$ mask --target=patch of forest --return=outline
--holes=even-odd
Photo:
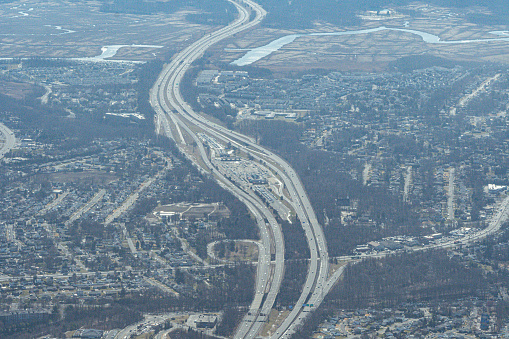
[[[368,259],[356,264],[348,266],[344,273],[344,277],[338,285],[328,296],[328,302],[343,309],[351,309],[367,307],[394,307],[402,303],[411,302],[455,299],[476,296],[482,297],[488,290],[488,281],[483,272],[480,268],[467,266],[457,258],[448,256],[447,251],[434,251],[409,253],[390,256],[380,259]]]
[[[308,317],[292,338],[297,339],[310,337],[315,329],[326,319],[339,309],[356,310],[368,308],[383,309],[397,308],[403,305],[409,305],[415,302],[436,307],[462,299],[474,298],[480,300],[486,300],[492,298],[493,286],[507,280],[506,275],[498,276],[487,274],[479,266],[465,261],[457,256],[451,256],[445,249],[425,252],[399,254],[379,259],[369,259],[347,266],[343,277],[327,296],[321,306]],[[500,313],[501,319],[507,319],[507,304],[503,301],[496,304],[502,308]]]
[[[305,187],[320,224],[323,224],[330,256],[337,256],[347,254],[359,244],[389,236],[405,234],[410,235],[419,235],[422,230],[419,226],[418,216],[398,197],[380,187],[365,186],[361,181],[353,179],[348,171],[357,170],[359,165],[355,159],[343,154],[310,149],[298,141],[305,129],[302,125],[275,120],[277,121],[242,121],[238,126],[240,132],[256,137],[262,145],[266,146],[276,151],[286,159],[298,173]],[[341,211],[345,204],[354,200],[358,201],[357,215],[368,215],[379,227],[374,227],[360,224],[353,227],[346,227],[341,221]]]
[[[466,66],[470,66],[471,64],[448,59],[427,54],[417,55],[406,56],[398,59],[390,63],[389,67],[391,67],[398,71],[405,72],[411,72],[417,70],[424,69],[432,67],[439,67],[452,68],[463,65]]]
[[[283,307],[294,306],[298,300],[302,291],[304,283],[305,283],[309,266],[307,260],[286,260],[283,281],[275,302],[276,307]]]

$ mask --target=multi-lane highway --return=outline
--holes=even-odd
[[[14,134],[8,127],[1,123],[0,124],[0,132],[3,136],[4,141],[2,145],[0,147],[0,159],[2,159],[5,155],[7,153],[15,146],[15,142],[16,140]]]
[[[215,43],[240,31],[256,25],[265,15],[265,11],[253,3],[246,3],[240,4],[233,2],[239,12],[238,18],[230,25],[210,34],[196,42],[174,57],[171,63],[165,68],[152,90],[150,95],[151,101],[158,115],[158,119],[165,133],[175,139],[186,155],[198,165],[205,172],[212,173],[222,186],[229,190],[244,203],[255,217],[260,229],[261,246],[258,261],[255,297],[249,311],[238,328],[236,337],[243,338],[253,338],[258,334],[265,322],[268,314],[271,310],[280,287],[284,270],[284,245],[282,233],[274,217],[261,200],[252,192],[245,192],[224,176],[211,162],[198,134],[197,127],[201,133],[217,136],[208,129],[207,121],[202,122],[194,121],[192,115],[196,115],[182,99],[180,95],[179,85],[186,71],[191,63],[203,54],[206,49]],[[191,154],[185,147],[186,143],[186,136],[197,145],[198,153]],[[250,11],[256,12],[255,20],[249,21]],[[271,261],[273,255],[276,258],[273,265]]]
[[[311,253],[311,258],[306,281],[301,295],[294,309],[272,336],[279,337],[287,335],[291,332],[293,323],[304,316],[312,304],[322,296],[328,273],[328,257],[324,235],[301,183],[295,172],[283,159],[258,145],[250,138],[211,122],[195,112],[182,98],[179,86],[185,73],[192,62],[201,56],[206,49],[223,39],[257,24],[262,20],[266,13],[260,6],[250,0],[240,3],[232,2],[239,11],[238,18],[231,24],[208,35],[197,41],[175,56],[170,64],[165,67],[152,90],[150,97],[162,128],[166,134],[174,139],[188,157],[196,163],[204,172],[212,173],[217,180],[246,204],[257,220],[260,230],[262,244],[258,267],[255,298],[248,313],[244,318],[236,333],[236,338],[252,338],[258,335],[271,310],[280,287],[284,269],[284,247],[282,233],[274,217],[252,190],[239,187],[229,180],[212,164],[200,138],[196,137],[199,132],[213,137],[221,143],[230,143],[262,163],[268,170],[282,178],[290,194],[290,202],[304,229]],[[192,140],[197,146],[198,152],[192,152],[186,146],[186,136],[188,141]],[[254,19],[249,21],[251,11],[255,13]],[[276,257],[272,264],[270,259],[272,255]]]
[[[240,186],[227,178],[218,166],[214,165],[207,152],[199,135],[208,135],[223,144],[229,143],[251,157],[267,170],[282,179],[289,194],[288,201],[302,225],[310,250],[310,262],[305,283],[298,301],[292,311],[277,329],[270,334],[271,338],[289,337],[302,323],[309,312],[318,307],[342,273],[342,268],[328,278],[329,260],[325,238],[309,200],[298,176],[288,163],[275,154],[257,144],[253,139],[214,123],[194,111],[182,98],[179,86],[185,73],[193,62],[203,55],[204,51],[214,44],[241,31],[251,28],[260,22],[266,13],[260,6],[249,0],[238,2],[232,1],[239,13],[237,19],[229,25],[205,36],[174,56],[170,64],[165,67],[151,91],[150,100],[157,114],[159,129],[174,140],[184,153],[190,159],[205,173],[212,175],[222,186],[230,191],[244,203],[255,217],[260,230],[261,243],[258,264],[255,297],[248,313],[244,318],[235,335],[236,338],[253,338],[259,335],[273,304],[280,287],[284,269],[284,250],[282,233],[274,217],[257,195],[247,186]],[[499,225],[489,226],[486,232],[493,232]],[[250,21],[252,11],[257,15]],[[503,215],[508,215],[505,207]],[[438,246],[445,247],[445,243]],[[190,143],[196,146],[191,148]],[[482,233],[478,236],[486,236]],[[275,260],[271,261],[273,255]]]

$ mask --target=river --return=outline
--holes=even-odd
[[[509,31],[493,31],[489,33],[499,37],[496,38],[461,40],[441,40],[439,36],[421,31],[403,28],[391,28],[382,26],[377,28],[358,30],[335,32],[314,33],[304,34],[294,34],[284,36],[273,41],[266,45],[248,51],[245,55],[231,63],[232,65],[241,66],[249,65],[269,55],[285,46],[293,42],[298,38],[308,36],[340,36],[368,34],[384,31],[396,31],[408,33],[420,36],[424,42],[431,44],[461,44],[500,41],[509,41]]]

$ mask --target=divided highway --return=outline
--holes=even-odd
[[[0,124],[0,133],[5,137],[4,142],[0,149],[0,159],[2,159],[5,155],[7,153],[15,146],[15,142],[16,140],[14,134],[8,127],[1,123]]]
[[[260,230],[262,246],[258,265],[255,297],[249,311],[236,331],[235,338],[253,338],[259,335],[271,310],[280,287],[284,271],[284,244],[281,230],[274,217],[259,198],[249,189],[238,187],[215,168],[197,134],[204,133],[223,143],[230,143],[262,163],[268,170],[282,178],[290,194],[292,204],[305,232],[311,254],[311,259],[305,285],[298,301],[293,310],[280,327],[272,335],[272,339],[287,336],[293,331],[293,324],[298,323],[312,307],[315,302],[319,303],[324,294],[328,271],[328,256],[325,238],[300,180],[290,165],[278,156],[258,145],[250,138],[211,122],[195,112],[182,98],[179,85],[191,63],[200,57],[206,49],[219,41],[258,24],[267,13],[256,3],[247,0],[240,3],[232,1],[239,13],[238,18],[232,23],[200,39],[176,55],[170,64],[165,67],[150,94],[151,102],[157,114],[158,124],[163,131],[175,140],[184,153],[205,172],[212,174],[221,185],[229,190],[245,203],[257,220]],[[197,146],[198,154],[186,146],[190,141]],[[255,13],[254,19],[249,21],[251,10]],[[271,256],[275,259],[272,263]]]
[[[260,146],[251,138],[212,122],[194,111],[183,99],[179,87],[185,73],[193,62],[199,58],[212,45],[237,33],[257,25],[267,14],[259,5],[250,0],[236,2],[231,0],[239,12],[237,19],[229,25],[207,35],[195,42],[173,57],[172,61],[164,68],[150,93],[150,101],[157,114],[158,130],[173,138],[183,153],[199,167],[201,171],[214,177],[220,185],[231,192],[243,202],[255,217],[260,230],[260,250],[257,271],[255,296],[248,313],[243,319],[235,334],[235,338],[254,338],[261,335],[261,331],[267,320],[280,288],[284,271],[284,242],[281,230],[274,216],[252,189],[237,184],[229,179],[215,166],[198,134],[205,134],[222,144],[229,143],[254,159],[257,163],[282,180],[289,194],[289,202],[302,225],[310,251],[310,262],[305,283],[298,301],[292,311],[277,329],[269,333],[270,338],[289,338],[302,323],[309,313],[321,304],[324,298],[340,277],[344,269],[340,268],[329,278],[329,259],[325,237],[302,184],[297,174],[287,162],[272,152]],[[502,203],[502,207],[488,228],[477,235],[460,242],[465,244],[476,240],[498,230],[509,213],[509,197]],[[450,247],[458,244],[451,242],[425,248]],[[250,22],[251,12],[256,14]]]

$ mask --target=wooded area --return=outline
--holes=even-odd
[[[410,235],[420,235],[422,229],[418,227],[418,218],[402,200],[380,187],[365,186],[361,181],[353,179],[348,171],[360,165],[355,159],[343,154],[310,149],[298,141],[304,130],[304,125],[274,120],[276,121],[242,121],[238,126],[239,130],[258,139],[261,144],[273,149],[284,157],[298,173],[305,187],[318,218],[319,222],[323,225],[330,256],[336,256],[347,254],[359,244],[389,236],[405,234]],[[359,223],[352,227],[346,227],[341,222],[341,213],[344,203],[358,200],[357,215],[368,215],[378,225],[384,227],[375,227]]]
[[[352,309],[372,306],[381,307],[394,307],[405,302],[457,299],[463,297],[483,296],[488,290],[487,281],[481,269],[474,267],[466,267],[456,258],[449,257],[447,251],[433,251],[410,253],[390,256],[380,259],[366,259],[359,263],[347,267],[344,274],[344,278],[328,296],[328,303],[339,308]]]

